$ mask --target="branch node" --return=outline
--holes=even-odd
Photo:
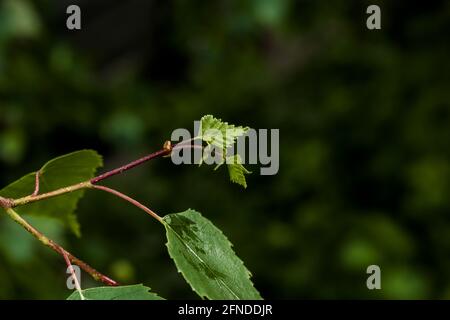
[[[0,206],[6,209],[11,208],[15,207],[14,206],[14,201],[13,199],[5,198],[4,198],[0,196]]]

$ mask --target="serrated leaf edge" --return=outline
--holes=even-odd
[[[251,280],[252,274],[247,268],[244,263],[235,252],[233,249],[233,244],[229,240],[225,234],[208,219],[204,217],[201,213],[193,209],[189,208],[189,209],[183,212],[179,213],[168,214],[163,217],[163,223],[165,227],[169,227],[185,246],[188,247],[190,251],[194,253],[196,257],[210,269],[210,271],[214,273],[214,271],[196,254],[194,250],[187,245],[182,239],[180,235],[164,220],[172,215],[181,214],[188,211],[192,211],[196,213],[205,219],[209,221],[215,230],[225,238],[227,244],[237,259],[240,264],[244,269],[246,274],[246,278],[251,282],[252,286],[255,291],[259,296],[261,298],[259,291],[255,288]],[[197,290],[194,287],[191,282],[182,270],[179,269],[176,261],[174,256],[171,254],[170,250],[168,250],[169,255],[173,261],[174,261],[178,271],[188,283],[193,291],[203,299],[208,297],[202,294]],[[234,291],[225,284],[222,279],[223,286],[228,289],[237,299],[242,300]],[[166,235],[167,239],[166,246],[169,249],[168,231],[166,228]]]

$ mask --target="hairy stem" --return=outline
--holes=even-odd
[[[90,180],[91,183],[94,184],[113,176],[121,173],[125,171],[129,170],[146,162],[155,158],[161,157],[170,154],[172,150],[172,148],[164,148],[160,150],[132,162],[120,167],[102,174]]]
[[[40,183],[39,179],[40,181],[40,174],[41,174],[40,170],[38,170],[35,175],[35,189],[33,193],[30,195],[33,196],[33,197],[38,195],[39,193]]]
[[[191,144],[185,145],[178,144],[172,148],[172,150],[185,149],[203,149],[203,146],[199,145],[193,145]]]
[[[34,202],[39,201],[57,196],[75,191],[86,188],[90,188],[91,186],[90,182],[86,180],[86,182],[79,183],[74,185],[61,188],[47,193],[36,195],[37,196],[32,195],[17,199],[13,200],[12,201],[13,205],[12,206],[14,207]]]
[[[31,195],[17,199],[12,199],[0,198],[0,207],[15,207],[39,201],[86,188],[92,188],[96,183],[131,169],[153,159],[171,154],[172,150],[177,147],[182,147],[181,143],[177,145],[164,148],[139,159],[125,165],[102,174],[89,180],[73,185],[61,188],[47,193],[39,194],[39,174],[36,174],[35,191]]]
[[[100,281],[110,286],[116,286],[119,284],[117,282],[102,274],[81,260],[77,258],[67,251],[62,247],[36,229],[25,220],[15,211],[11,208],[5,208],[7,213],[14,221],[20,225],[42,243],[64,257],[66,256],[69,260],[71,262],[77,265],[86,272],[92,276],[95,280]]]
[[[98,185],[93,185],[92,188],[104,191],[110,193],[123,199],[134,205],[140,209],[144,211],[157,220],[162,223],[163,222],[162,218],[153,211],[147,207],[136,200],[118,191],[104,186]]]

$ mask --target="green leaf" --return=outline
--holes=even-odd
[[[214,117],[211,115],[205,115],[201,120],[201,128],[202,140],[208,144],[204,150],[204,154],[209,152],[212,145],[219,147],[221,149],[223,161],[217,164],[214,170],[217,170],[222,164],[227,163],[228,170],[231,181],[240,185],[246,188],[247,186],[245,175],[252,173],[246,169],[242,164],[240,156],[238,155],[227,156],[227,148],[234,144],[238,138],[244,135],[248,132],[249,128],[240,126],[237,127]]]
[[[247,186],[245,175],[246,174],[250,174],[251,172],[244,167],[240,158],[238,154],[234,156],[229,158],[227,158],[227,165],[230,178],[231,181],[240,185],[246,188]]]
[[[137,285],[124,286],[116,287],[99,287],[83,290],[82,289],[82,293],[85,298],[89,300],[165,300],[154,293],[150,292],[150,288],[142,285],[141,283]],[[81,300],[80,294],[78,291],[74,291],[66,300]]]
[[[102,164],[102,158],[96,151],[90,150],[82,150],[65,155],[54,159],[46,163],[40,170],[40,194],[85,181],[94,177],[96,171]],[[74,192],[17,207],[16,210],[19,214],[25,214],[45,216],[59,219],[73,231],[76,235],[80,236],[80,228],[74,213],[79,200],[84,194],[84,190],[79,190]],[[27,196],[33,193],[35,186],[35,171],[12,183],[0,191],[0,196],[15,199]]]
[[[237,138],[246,134],[249,129],[248,127],[237,126],[237,127],[214,117],[211,115],[206,115],[201,118],[201,128],[202,140],[209,144],[213,144],[223,149],[225,155],[226,153],[226,149],[237,141]]]
[[[262,299],[253,285],[250,279],[251,275],[242,262],[233,251],[231,244],[221,231],[199,213],[190,209],[184,212],[167,215],[162,219],[166,229],[168,251],[178,269],[195,292],[202,298],[217,299]]]

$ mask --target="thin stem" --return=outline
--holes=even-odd
[[[35,190],[31,195],[17,199],[12,199],[0,197],[0,207],[4,209],[11,218],[36,238],[42,243],[64,257],[66,262],[71,262],[77,265],[95,279],[101,281],[106,284],[112,286],[117,286],[118,283],[97,271],[86,263],[74,256],[52,240],[47,237],[31,225],[11,208],[43,200],[61,195],[83,189],[90,188],[98,189],[115,195],[129,202],[147,213],[163,224],[163,219],[150,209],[137,201],[113,189],[107,187],[95,185],[98,182],[131,169],[152,159],[171,154],[174,147],[169,144],[162,149],[114,170],[109,171],[90,180],[62,188],[49,192],[43,194],[39,194],[39,187],[40,171],[37,172],[35,178]]]
[[[174,150],[189,148],[194,149],[203,149],[203,146],[197,145],[182,145],[178,144],[172,148],[172,152]]]
[[[90,183],[95,184],[101,181],[118,174],[131,169],[144,163],[155,158],[161,157],[170,154],[172,150],[172,148],[168,149],[164,148],[162,149],[130,163],[115,169],[102,174],[90,180]]]
[[[101,181],[111,177],[115,175],[120,174],[124,172],[142,164],[150,160],[160,157],[166,156],[171,154],[172,150],[181,148],[191,142],[202,138],[200,137],[195,137],[190,139],[183,141],[173,146],[167,147],[166,146],[162,149],[141,158],[125,165],[102,174],[90,180],[90,184],[95,184]],[[191,146],[194,148],[204,148],[201,146]]]
[[[20,225],[42,243],[64,257],[65,254],[71,262],[77,265],[86,272],[92,276],[95,280],[100,281],[110,286],[116,286],[119,284],[117,282],[104,275],[93,268],[86,263],[74,256],[52,240],[47,237],[31,225],[18,214],[11,208],[5,208],[7,213],[14,221]]]
[[[104,191],[110,193],[123,199],[129,202],[150,215],[157,220],[162,223],[163,219],[153,211],[147,207],[136,200],[118,191],[105,186],[97,185],[93,185],[92,188]]]
[[[183,146],[188,145],[192,142],[196,140],[202,139],[202,137],[200,136],[196,136],[196,137],[185,140],[182,141],[174,145],[174,149],[177,145],[179,147]]]
[[[36,172],[35,177],[35,189],[33,193],[30,195],[34,197],[38,195],[39,194],[40,182],[39,183],[40,177],[40,170]]]
[[[202,148],[201,146],[191,145],[185,145],[185,143],[197,139],[195,138],[182,142],[168,148],[164,148],[137,160],[125,165],[102,174],[90,180],[66,187],[55,190],[47,193],[39,194],[39,173],[36,174],[35,189],[32,195],[31,195],[17,199],[8,199],[0,197],[0,207],[15,207],[39,201],[86,188],[92,188],[96,183],[131,169],[153,159],[171,154],[172,150],[186,147],[197,148]]]
[[[17,199],[13,200],[12,199],[13,204],[12,207],[23,205],[34,202],[50,198],[75,191],[78,190],[91,187],[91,185],[89,181],[87,181],[70,186],[58,189],[44,194],[36,195],[37,196],[32,195]]]

